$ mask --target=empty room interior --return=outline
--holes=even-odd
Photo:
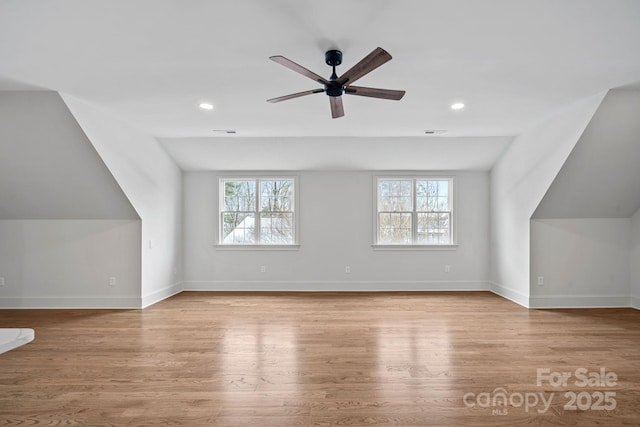
[[[247,1],[0,0],[0,425],[157,426],[504,426],[527,425],[628,426],[640,424],[640,2],[635,0],[495,0]]]

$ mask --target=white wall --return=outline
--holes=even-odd
[[[629,307],[631,290],[630,283],[634,267],[632,249],[631,217],[640,207],[640,169],[636,166],[640,155],[638,140],[640,129],[637,113],[640,107],[640,91],[625,89],[608,92],[534,213],[531,223],[531,307]],[[538,276],[544,276],[544,286],[537,286]]]
[[[0,308],[139,308],[141,303],[140,292],[140,220],[1,220],[0,225],[0,276],[4,278],[4,286],[0,286]],[[110,277],[116,277],[116,287],[109,286]]]
[[[631,305],[637,309],[640,309],[640,211],[639,209],[631,219],[630,250],[630,281]]]
[[[491,227],[491,272],[492,290],[525,306],[529,305],[529,287],[530,237],[529,226],[530,218],[558,172],[606,94],[602,93],[578,103],[573,104],[560,111],[555,115],[542,121],[534,128],[518,136],[500,158],[491,171],[490,178],[491,198],[490,209]]]
[[[142,279],[141,291],[143,307],[181,291],[182,257],[182,172],[166,152],[154,138],[144,134],[95,107],[67,95],[63,95],[63,99],[138,213],[142,221],[141,241]]]
[[[0,276],[5,283],[0,288],[0,307],[31,308],[80,307],[140,307],[140,221],[136,212],[94,148],[80,128],[59,95],[54,92],[30,91],[26,92],[0,92]],[[108,286],[110,276],[116,278],[116,287]]]
[[[553,307],[629,307],[630,262],[629,257],[631,220],[627,218],[616,219],[537,219],[531,221],[531,291],[530,306],[534,308]],[[539,276],[543,277],[543,285],[539,286],[537,282]]]
[[[296,250],[267,251],[223,250],[215,247],[217,208],[217,176],[215,172],[190,172],[184,174],[185,272],[185,289],[276,290],[356,290],[487,289],[489,260],[488,255],[488,172],[455,172],[458,191],[458,235],[459,247],[455,250],[408,251],[404,250],[375,250],[371,247],[373,230],[373,172],[306,172],[298,172],[300,191],[300,248]],[[335,205],[344,207],[339,211],[328,208]],[[451,266],[451,273],[445,273],[446,264]],[[351,274],[344,273],[347,265],[351,267]],[[260,267],[264,265],[267,271],[261,274]]]

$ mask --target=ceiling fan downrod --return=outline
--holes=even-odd
[[[328,85],[325,85],[325,91],[328,96],[341,96],[344,92],[343,85],[337,82],[338,77],[336,73],[336,67],[342,63],[342,52],[338,50],[330,50],[325,53],[325,60],[326,64],[332,66],[332,74],[330,77],[330,81]]]

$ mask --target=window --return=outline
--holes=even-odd
[[[296,203],[296,179],[292,177],[274,178],[246,178],[220,178],[220,185],[219,219],[220,223],[220,245],[293,245],[297,244],[295,201]]]
[[[382,177],[376,179],[377,208],[376,217],[376,245],[454,245],[453,214],[453,178],[447,177]]]

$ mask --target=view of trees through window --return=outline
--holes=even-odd
[[[451,199],[452,181],[447,178],[379,178],[377,182],[377,244],[408,244],[427,245],[452,244],[452,227],[451,223],[452,213]]]
[[[252,178],[250,179],[227,179],[221,180],[221,189],[224,193],[220,214],[221,220],[222,244],[295,244],[295,238],[294,179],[272,179]]]

